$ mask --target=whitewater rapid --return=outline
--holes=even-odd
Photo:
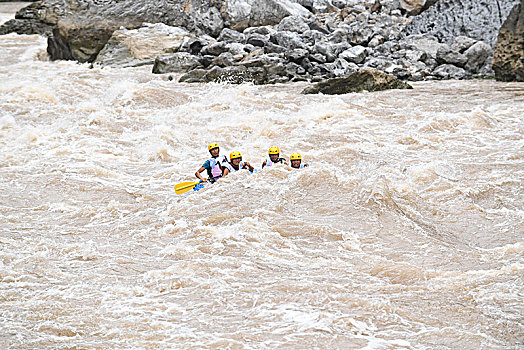
[[[0,348],[13,349],[125,349],[191,348],[496,349],[522,349],[524,338],[523,309],[524,231],[524,84],[478,80],[412,83],[415,89],[331,96],[299,94],[307,83],[267,86],[210,84],[204,85],[178,84],[165,75],[151,75],[151,67],[124,69],[93,67],[83,63],[47,61],[45,37],[9,35],[0,37]],[[194,173],[208,157],[207,143],[219,142],[223,155],[235,150],[259,170],[270,146],[278,145],[284,157],[299,151],[310,167],[299,171],[284,166],[265,169],[256,173],[239,172],[199,191],[175,195],[173,185],[194,179]]]

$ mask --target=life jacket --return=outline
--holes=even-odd
[[[299,167],[297,168],[291,167],[294,169],[302,169],[308,166],[308,164],[306,164],[302,162],[301,162]]]
[[[234,168],[232,164],[230,163],[227,164],[227,166],[230,171],[230,172],[234,172],[244,169],[245,165],[245,162],[241,162],[240,161],[238,170]]]
[[[223,157],[214,158],[210,158],[209,161],[210,168],[206,169],[208,174],[209,181],[212,183],[216,182],[218,179],[222,177],[223,173],[224,170],[228,163],[226,156],[221,156]]]
[[[266,161],[266,165],[264,166],[270,166],[278,164],[284,164],[285,160],[284,158],[277,158],[279,159],[275,162],[272,162],[270,158],[267,158]]]

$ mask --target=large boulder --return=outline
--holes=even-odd
[[[506,81],[524,81],[524,0],[521,3],[515,6],[502,27],[499,34],[495,49],[492,66],[497,80]]]
[[[302,94],[315,94],[319,93],[328,94],[344,94],[352,92],[371,91],[381,91],[391,89],[411,89],[412,87],[408,84],[397,79],[381,71],[373,69],[364,69],[343,77],[329,79],[318,83],[303,90]]]
[[[437,37],[439,41],[451,45],[457,36],[465,36],[486,42],[492,48],[496,41],[499,29],[512,9],[521,0],[454,0],[442,1],[437,2],[428,9],[412,19],[411,23],[404,28],[406,35],[427,33]]]
[[[0,27],[0,35],[11,33],[24,34],[31,34],[50,35],[54,25],[37,20],[42,7],[37,4],[32,4],[19,10],[16,14],[14,19],[9,20]]]
[[[123,67],[138,66],[146,64],[152,64],[157,56],[165,55],[171,53],[176,52],[187,42],[196,40],[186,29],[178,27],[172,27],[159,23],[156,24],[146,24],[142,27],[138,29],[130,30],[123,28],[115,31],[109,41],[98,55],[95,62],[105,66],[118,66]]]
[[[160,56],[155,59],[153,68],[152,72],[156,74],[186,72],[193,69],[203,67],[197,57],[190,54],[186,52],[178,52],[170,55]]]
[[[467,58],[467,62],[465,66],[466,70],[472,73],[479,73],[484,66],[489,63],[488,59],[491,55],[493,51],[487,44],[481,41],[479,41],[473,45],[463,53]]]
[[[239,31],[242,31],[248,27],[252,27],[278,24],[284,18],[288,16],[308,16],[312,13],[299,4],[286,0],[224,0],[221,9],[222,18],[224,19],[226,27]]]

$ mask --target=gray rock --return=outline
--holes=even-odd
[[[280,32],[276,32],[271,35],[270,40],[274,43],[284,47],[288,49],[296,49],[298,48],[307,50],[308,47],[301,38],[298,33],[286,31],[282,31]]]
[[[391,66],[393,63],[391,59],[386,57],[372,57],[365,61],[364,65],[362,66],[365,68],[371,68],[380,70],[384,71],[387,67]]]
[[[397,62],[392,62],[384,68],[384,72],[396,77],[403,78],[407,78],[409,75],[408,70],[404,65],[396,63]]]
[[[326,61],[329,62],[333,62],[337,57],[334,47],[328,43],[317,43],[313,48],[313,53],[318,53],[326,57]]]
[[[397,51],[392,52],[390,56],[395,59],[397,59],[404,58],[406,55],[406,49],[402,49]]]
[[[288,76],[292,77],[292,79],[297,77],[305,75],[306,71],[303,67],[295,63],[291,62],[290,62],[286,64],[285,69],[285,70],[288,75]]]
[[[433,70],[438,66],[438,62],[434,59],[430,57],[427,57],[424,61],[425,65],[431,70]]]
[[[53,26],[42,22],[24,19],[11,19],[6,22],[0,26],[0,35],[3,35],[11,33],[30,35],[34,34],[38,34],[47,36],[52,35]]]
[[[298,3],[311,12],[315,14],[331,12],[336,11],[337,9],[331,2],[330,0],[293,0],[293,1]]]
[[[352,25],[351,31],[348,35],[349,42],[353,45],[362,45],[366,46],[375,34],[373,27],[369,26]]]
[[[235,62],[235,60],[233,56],[230,52],[224,52],[212,60],[212,61],[209,66],[212,67],[216,66],[223,67],[232,66]]]
[[[400,46],[397,42],[391,41],[387,41],[382,44],[381,44],[374,48],[374,55],[381,55],[386,56],[392,53],[393,52],[400,50]]]
[[[243,32],[244,35],[247,36],[251,35],[251,34],[255,33],[263,35],[268,35],[268,36],[276,32],[276,30],[271,26],[260,26],[258,27],[254,27],[246,28]]]
[[[324,64],[325,68],[326,66],[329,72],[330,70],[332,77],[337,77],[344,76],[348,74],[353,73],[359,70],[359,68],[355,63],[349,62],[343,59],[338,58],[333,62]]]
[[[226,46],[227,50],[234,56],[241,55],[244,57],[248,53],[244,44],[234,42],[232,43],[228,43]]]
[[[405,51],[405,56],[409,61],[414,62],[422,61],[426,60],[427,56],[428,55],[424,52],[419,50],[409,50],[409,49]]]
[[[193,83],[204,82],[205,82],[204,78],[208,71],[204,69],[195,69],[186,73],[179,78],[179,82]]]
[[[478,41],[478,40],[464,36],[459,36],[455,38],[453,43],[452,46],[453,49],[461,53],[462,53],[468,49],[474,44]]]
[[[445,64],[445,63],[454,65],[460,67],[464,67],[464,66],[468,60],[467,56],[453,50],[449,47],[442,47],[437,50],[436,61],[441,64]]]
[[[370,41],[369,40],[368,47],[374,48],[378,46],[383,44],[385,42],[385,38],[382,35],[378,34],[374,36],[373,37]]]
[[[218,36],[221,31],[224,27],[224,22],[220,12],[216,7],[210,7],[200,13],[199,20],[199,26],[205,28],[205,32],[215,37]]]
[[[405,38],[404,41],[406,44],[406,48],[415,49],[426,53],[427,56],[436,59],[439,48],[442,48],[447,51],[450,47],[446,44],[438,42],[438,41],[434,36],[426,34],[420,35],[412,35]]]
[[[285,59],[294,63],[299,63],[305,58],[309,56],[309,54],[308,50],[302,49],[292,49],[294,50],[287,51],[285,55],[284,56]]]
[[[203,55],[209,55],[218,56],[223,53],[229,51],[227,45],[227,43],[222,41],[218,41],[220,42],[216,42],[210,43],[210,44],[203,47],[200,52]]]
[[[346,7],[347,3],[347,1],[345,0],[332,0],[332,4],[336,7],[340,9],[342,9]]]
[[[37,34],[48,36],[51,36],[54,28],[56,27],[57,19],[54,12],[59,12],[61,9],[48,8],[43,2],[35,2],[21,9],[16,13],[15,18],[8,21],[0,26],[0,35],[4,35],[9,33],[26,34],[26,35]]]
[[[340,53],[339,57],[346,60],[346,61],[351,62],[358,64],[362,63],[367,55],[366,50],[367,49],[362,46],[355,46],[345,51],[341,53]]]
[[[470,72],[474,73],[478,73],[485,64],[488,63],[487,60],[491,55],[493,51],[489,45],[481,41],[479,41],[463,53],[467,58],[467,62],[465,65],[465,69]]]
[[[444,79],[463,79],[466,75],[466,71],[462,68],[457,67],[453,65],[448,64],[444,64],[439,66],[433,71],[433,75],[439,78]]]
[[[485,0],[481,1],[475,0],[448,0],[437,2],[425,11],[412,19],[411,23],[404,28],[404,32],[408,35],[426,33],[433,35],[441,42],[452,45],[455,38],[459,36],[465,36],[486,42],[490,47],[494,46],[499,29],[511,10],[521,0]]]
[[[398,9],[400,6],[400,0],[380,0],[381,9],[383,13],[389,14],[393,11]]]
[[[326,63],[327,61],[326,57],[323,55],[319,53],[317,53],[309,55],[310,60],[313,61],[320,63]]]
[[[328,37],[329,42],[334,44],[339,43],[348,43],[349,29],[347,28],[338,28],[332,32]]]
[[[217,41],[224,41],[228,43],[234,42],[239,43],[240,43],[244,42],[245,38],[244,34],[234,30],[228,28],[224,28],[221,32],[217,39]]]
[[[341,43],[332,45],[332,50],[333,48],[334,53],[337,57],[343,52],[352,47],[351,46],[349,43],[345,42],[343,43]]]
[[[263,47],[269,42],[269,37],[266,35],[264,35],[256,33],[253,33],[246,36],[246,43],[254,46]]]
[[[266,73],[268,83],[272,84],[277,83],[283,83],[289,81],[290,78],[286,70],[286,64],[283,60],[280,65],[273,65],[273,64],[263,67]]]
[[[429,75],[430,75],[430,69],[422,62],[419,61],[412,63],[407,67],[407,71],[409,75],[409,79],[414,81],[418,81],[423,80]]]
[[[266,43],[266,44],[264,47],[264,52],[267,53],[273,53],[282,54],[288,51],[285,47],[275,44],[270,41]]]
[[[199,56],[200,58],[199,60],[203,67],[208,68],[216,57],[217,56],[209,55],[202,55],[204,56]]]
[[[276,30],[279,31],[287,31],[292,32],[303,33],[306,31],[310,30],[309,26],[307,24],[303,18],[304,17],[298,16],[290,16],[281,20],[281,22],[277,25],[276,26]]]
[[[265,54],[263,49],[260,49],[253,52],[246,56],[240,63],[241,64],[247,67],[266,67],[284,66],[286,62],[284,60],[281,55],[273,53]]]
[[[327,36],[323,33],[319,31],[315,30],[308,30],[303,33],[302,33],[301,37],[304,42],[313,47],[316,43],[327,42]]]
[[[389,89],[407,89],[412,88],[410,85],[395,78],[383,72],[372,69],[365,69],[339,78],[333,78],[316,84],[302,91],[303,94],[314,94],[318,93],[329,94],[344,94],[352,92],[369,91],[381,91]]]
[[[308,25],[311,30],[318,31],[326,35],[330,33],[330,32],[329,28],[325,25],[325,23],[319,20],[315,17],[311,17],[309,20]]]
[[[249,27],[272,25],[278,24],[284,18],[290,16],[302,16],[307,17],[312,13],[299,4],[286,0],[223,0],[221,8],[222,16],[230,28],[236,30],[241,31]]]
[[[156,74],[172,73],[179,72],[185,72],[202,66],[200,62],[197,57],[185,52],[179,52],[170,55],[160,56],[156,58],[154,64],[152,72]]]
[[[495,48],[492,66],[497,80],[506,81],[524,81],[524,1],[515,7],[501,29],[498,38]]]

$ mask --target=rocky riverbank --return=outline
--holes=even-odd
[[[0,27],[0,35],[10,32],[43,34],[49,36],[48,49],[51,59],[71,59],[106,66],[135,66],[153,64],[153,73],[181,73],[180,82],[205,82],[223,80],[234,83],[252,81],[257,84],[279,83],[291,81],[316,81],[343,76],[367,68],[377,69],[403,80],[462,79],[477,76],[493,76],[492,58],[499,30],[510,13],[522,0],[488,0],[481,3],[475,0],[345,0],[233,0],[188,2],[181,0],[132,0],[116,1],[45,0],[34,3],[18,12],[16,18]],[[522,11],[515,9],[517,20]]]

